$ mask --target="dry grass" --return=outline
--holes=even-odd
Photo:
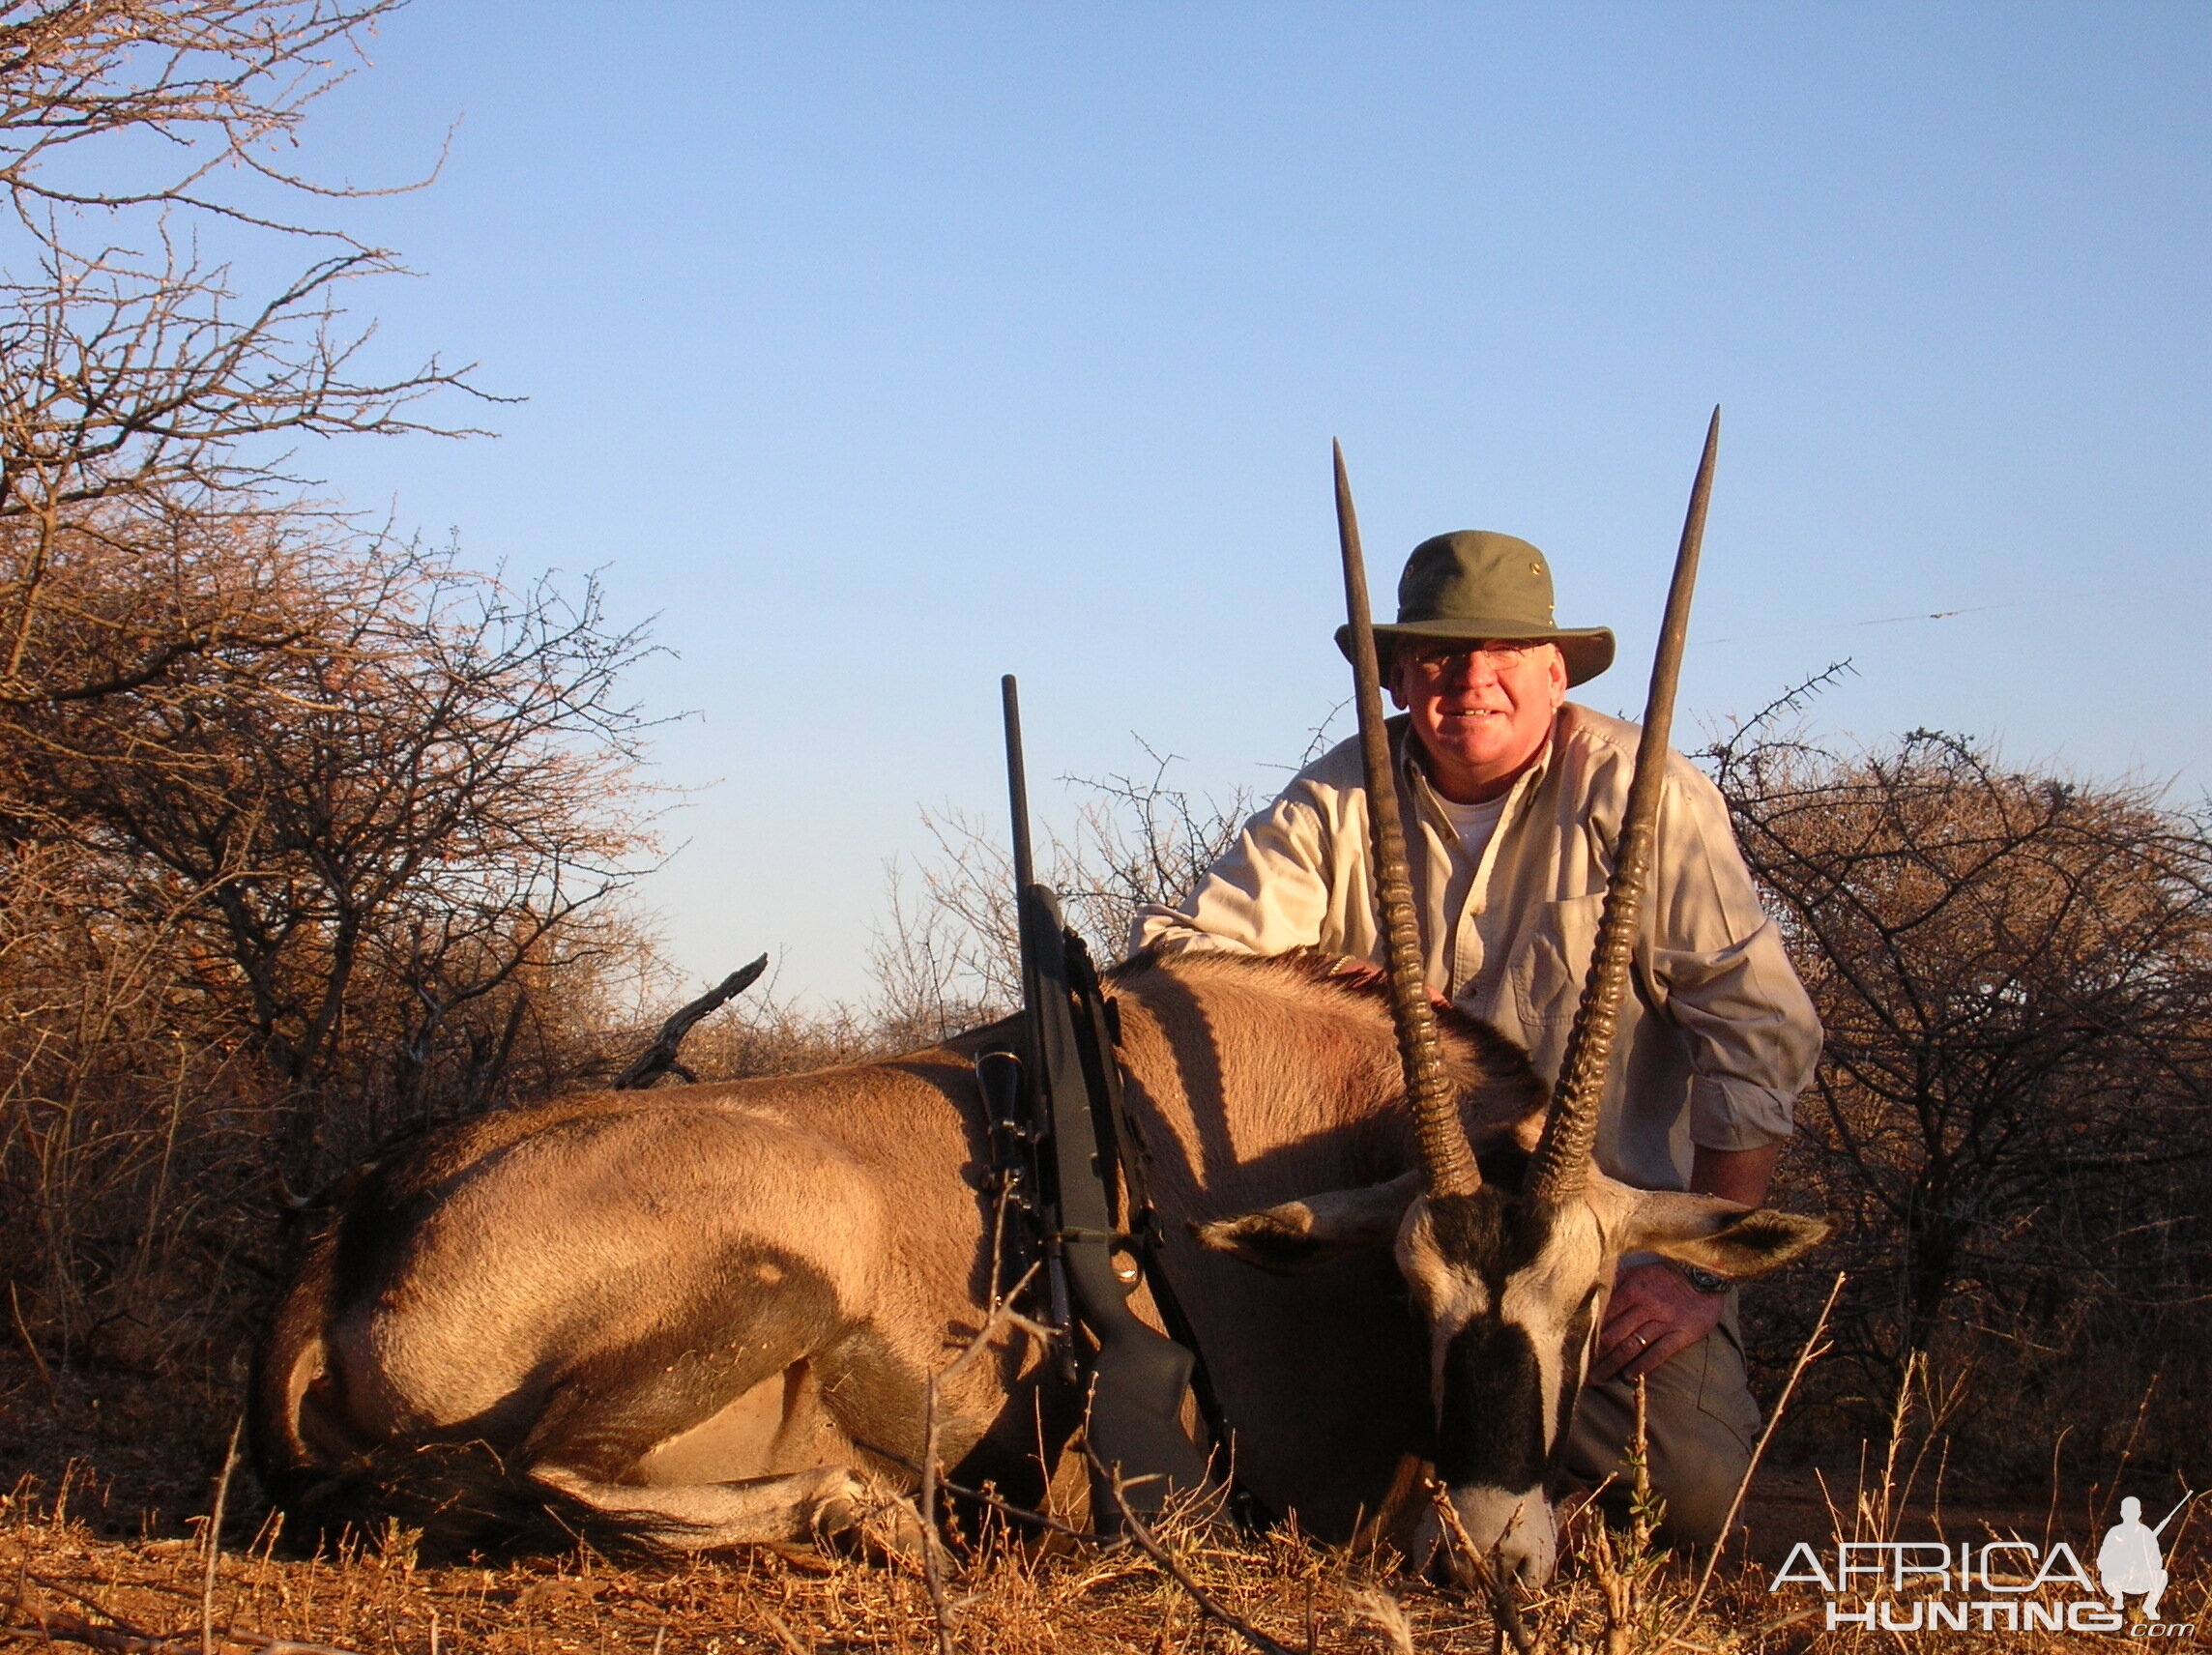
[[[936,1646],[932,1604],[918,1569],[898,1557],[862,1558],[762,1548],[737,1556],[648,1570],[619,1567],[587,1553],[525,1567],[413,1568],[404,1540],[310,1562],[272,1555],[266,1524],[255,1544],[225,1553],[217,1575],[211,1617],[225,1647],[251,1648],[276,1640],[408,1655],[440,1651],[686,1650],[930,1650]],[[1251,1540],[1190,1530],[1170,1536],[1175,1558],[1201,1587],[1292,1649],[1372,1650],[1489,1650],[1495,1638],[1488,1610],[1467,1596],[1391,1576],[1377,1559],[1331,1553],[1286,1533]],[[0,1579],[21,1582],[10,1622],[15,1629],[122,1649],[116,1635],[197,1647],[204,1554],[196,1539],[114,1540],[96,1534],[98,1491],[79,1483],[73,1497],[21,1488],[7,1503]],[[959,1647],[975,1652],[1235,1648],[1235,1638],[1206,1625],[1190,1597],[1135,1549],[1079,1548],[1049,1556],[1003,1546],[955,1573],[951,1593]],[[1541,1628],[1602,1635],[1598,1599],[1584,1577],[1532,1600],[1530,1614]],[[1730,1622],[1725,1600],[1705,1619],[1697,1641],[1710,1647]],[[1752,1641],[1745,1650],[1794,1644]]]
[[[848,1553],[773,1548],[649,1567],[617,1563],[591,1552],[488,1568],[418,1566],[404,1531],[313,1560],[284,1555],[278,1529],[242,1474],[227,1508],[226,1547],[209,1570],[205,1513],[217,1485],[236,1392],[220,1376],[71,1375],[50,1388],[20,1351],[0,1353],[0,1466],[36,1467],[0,1499],[0,1640],[133,1655],[313,1655],[318,1648],[368,1655],[593,1655],[938,1650],[937,1617],[921,1563],[883,1546]],[[2096,1646],[2101,1634],[1825,1634],[1819,1596],[1804,1586],[1766,1589],[1778,1564],[1799,1539],[1832,1553],[1833,1539],[2067,1538],[2086,1559],[2123,1491],[2111,1484],[2031,1493],[1979,1490],[1943,1459],[1940,1409],[1908,1386],[1894,1403],[1889,1437],[1840,1468],[1761,1471],[1742,1512],[1737,1540],[1703,1588],[1699,1571],[1658,1550],[1638,1517],[1609,1529],[1592,1507],[1568,1514],[1564,1566],[1547,1590],[1516,1594],[1528,1650],[1552,1655],[1721,1655],[1871,1648],[2054,1650]],[[1408,1576],[1393,1556],[1322,1547],[1290,1530],[1256,1537],[1216,1526],[1167,1524],[1159,1542],[1189,1585],[1284,1648],[1295,1652],[1487,1652],[1506,1647],[1487,1599]],[[1055,1539],[1040,1548],[988,1535],[978,1549],[943,1555],[953,1648],[966,1652],[1243,1651],[1250,1645],[1206,1615],[1193,1594],[1140,1550]],[[2166,1537],[2172,1582],[2163,1618],[2212,1630],[2212,1550],[2194,1507]],[[2163,1479],[2138,1472],[2127,1484],[2155,1515],[2171,1502]]]
[[[26,1481],[0,1504],[0,1593],[6,1593],[5,1636],[14,1642],[65,1643],[132,1655],[199,1651],[203,1609],[218,1649],[310,1655],[302,1645],[395,1655],[703,1652],[933,1651],[937,1642],[931,1601],[918,1566],[893,1554],[839,1555],[771,1548],[655,1568],[622,1567],[584,1550],[561,1558],[494,1568],[417,1568],[403,1533],[320,1560],[281,1556],[270,1521],[220,1555],[206,1598],[206,1553],[197,1537],[110,1538],[102,1481],[79,1470],[49,1491]],[[1493,1651],[1499,1636],[1484,1602],[1394,1573],[1392,1559],[1325,1549],[1286,1531],[1256,1538],[1199,1528],[1171,1529],[1165,1539],[1179,1565],[1208,1594],[1292,1651]],[[1724,1566],[1690,1624],[1682,1624],[1694,1575],[1674,1561],[1638,1553],[1634,1529],[1606,1531],[1587,1511],[1571,1520],[1575,1560],[1547,1591],[1523,1595],[1522,1609],[1537,1649],[1651,1655],[1668,1648],[1753,1655],[1859,1647],[1863,1634],[1821,1634],[1818,1601],[1801,1592],[1767,1593],[1771,1560]],[[956,1562],[950,1585],[957,1648],[984,1652],[1236,1650],[1239,1640],[1205,1620],[1192,1598],[1137,1550],[1067,1545],[1052,1553],[1001,1544]],[[2210,1619],[2200,1545],[2183,1541],[2168,1620]],[[2000,1640],[2008,1650],[2092,1647],[2093,1636],[2020,1634]],[[1998,1639],[1943,1635],[1879,1641],[1900,1648],[1995,1647]]]

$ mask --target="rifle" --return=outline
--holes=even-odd
[[[1111,1511],[1121,1501],[1140,1514],[1157,1513],[1172,1494],[1196,1492],[1206,1481],[1207,1462],[1180,1424],[1194,1363],[1192,1352],[1140,1320],[1126,1304],[1139,1276],[1117,1271],[1112,1250],[1117,1239],[1108,1184],[1120,1171],[1133,1195],[1135,1168],[1117,1154],[1120,1074],[1113,1048],[1111,1011],[1084,943],[1063,921],[1054,893],[1034,880],[1015,679],[1002,679],[1024,1006],[1022,1048],[1016,1062],[1004,1053],[984,1054],[977,1070],[995,1134],[1014,1147],[1000,1171],[1041,1240],[1051,1323],[1063,1379],[1088,1369],[1087,1437],[1096,1460],[1120,1485],[1117,1499],[1094,1502],[1094,1511]],[[1078,1322],[1095,1347],[1083,1363],[1074,1330]]]
[[[2162,1534],[2164,1529],[2196,1495],[2195,1491],[2189,1491],[2151,1531],[2154,1538]]]

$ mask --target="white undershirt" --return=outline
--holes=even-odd
[[[1500,820],[1509,796],[1502,794],[1494,799],[1474,804],[1462,804],[1437,796],[1437,801],[1454,828],[1466,851],[1470,867],[1479,866],[1485,850]]]

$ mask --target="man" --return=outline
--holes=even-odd
[[[2140,1522],[2141,1503],[2132,1495],[2121,1501],[2121,1522],[2109,1530],[2097,1554],[2101,1581],[2115,1611],[2123,1610],[2125,1594],[2142,1594],[2141,1611],[2146,1621],[2158,1621],[2160,1602],[2170,1578],[2164,1565],[2158,1539],[2173,1513],[2153,1529]]]
[[[1611,630],[1557,627],[1549,566],[1536,547],[1509,536],[1461,531],[1416,546],[1400,580],[1398,623],[1374,628],[1385,681],[1405,716],[1388,721],[1431,992],[1522,1042],[1546,1077],[1556,1079],[1589,961],[1633,769],[1638,727],[1565,702],[1566,690],[1605,671],[1615,654]],[[1602,1170],[1640,1188],[1686,1188],[1758,1205],[1819,1048],[1819,1026],[1772,923],[1761,911],[1717,789],[1680,755],[1671,753],[1657,825],[1656,856],[1595,1149]],[[1748,1390],[1732,1292],[1716,1278],[1643,1255],[1623,1260],[1568,1443],[1567,1469],[1590,1483],[1618,1471],[1633,1419],[1635,1378],[1646,1379],[1650,1474],[1678,1540],[1713,1541],[1749,1457],[1760,1415]],[[1371,895],[1365,790],[1355,739],[1318,760],[1254,819],[1180,908],[1146,907],[1133,928],[1133,947],[1231,949],[1265,955],[1312,946],[1348,956],[1348,970],[1378,973],[1387,954]]]

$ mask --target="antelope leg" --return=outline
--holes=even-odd
[[[824,1533],[850,1527],[857,1522],[865,1496],[862,1485],[842,1466],[820,1466],[794,1473],[724,1483],[701,1483],[641,1487],[597,1481],[562,1466],[541,1463],[531,1473],[537,1481],[633,1535],[680,1551],[702,1551],[747,1544],[809,1542]]]

